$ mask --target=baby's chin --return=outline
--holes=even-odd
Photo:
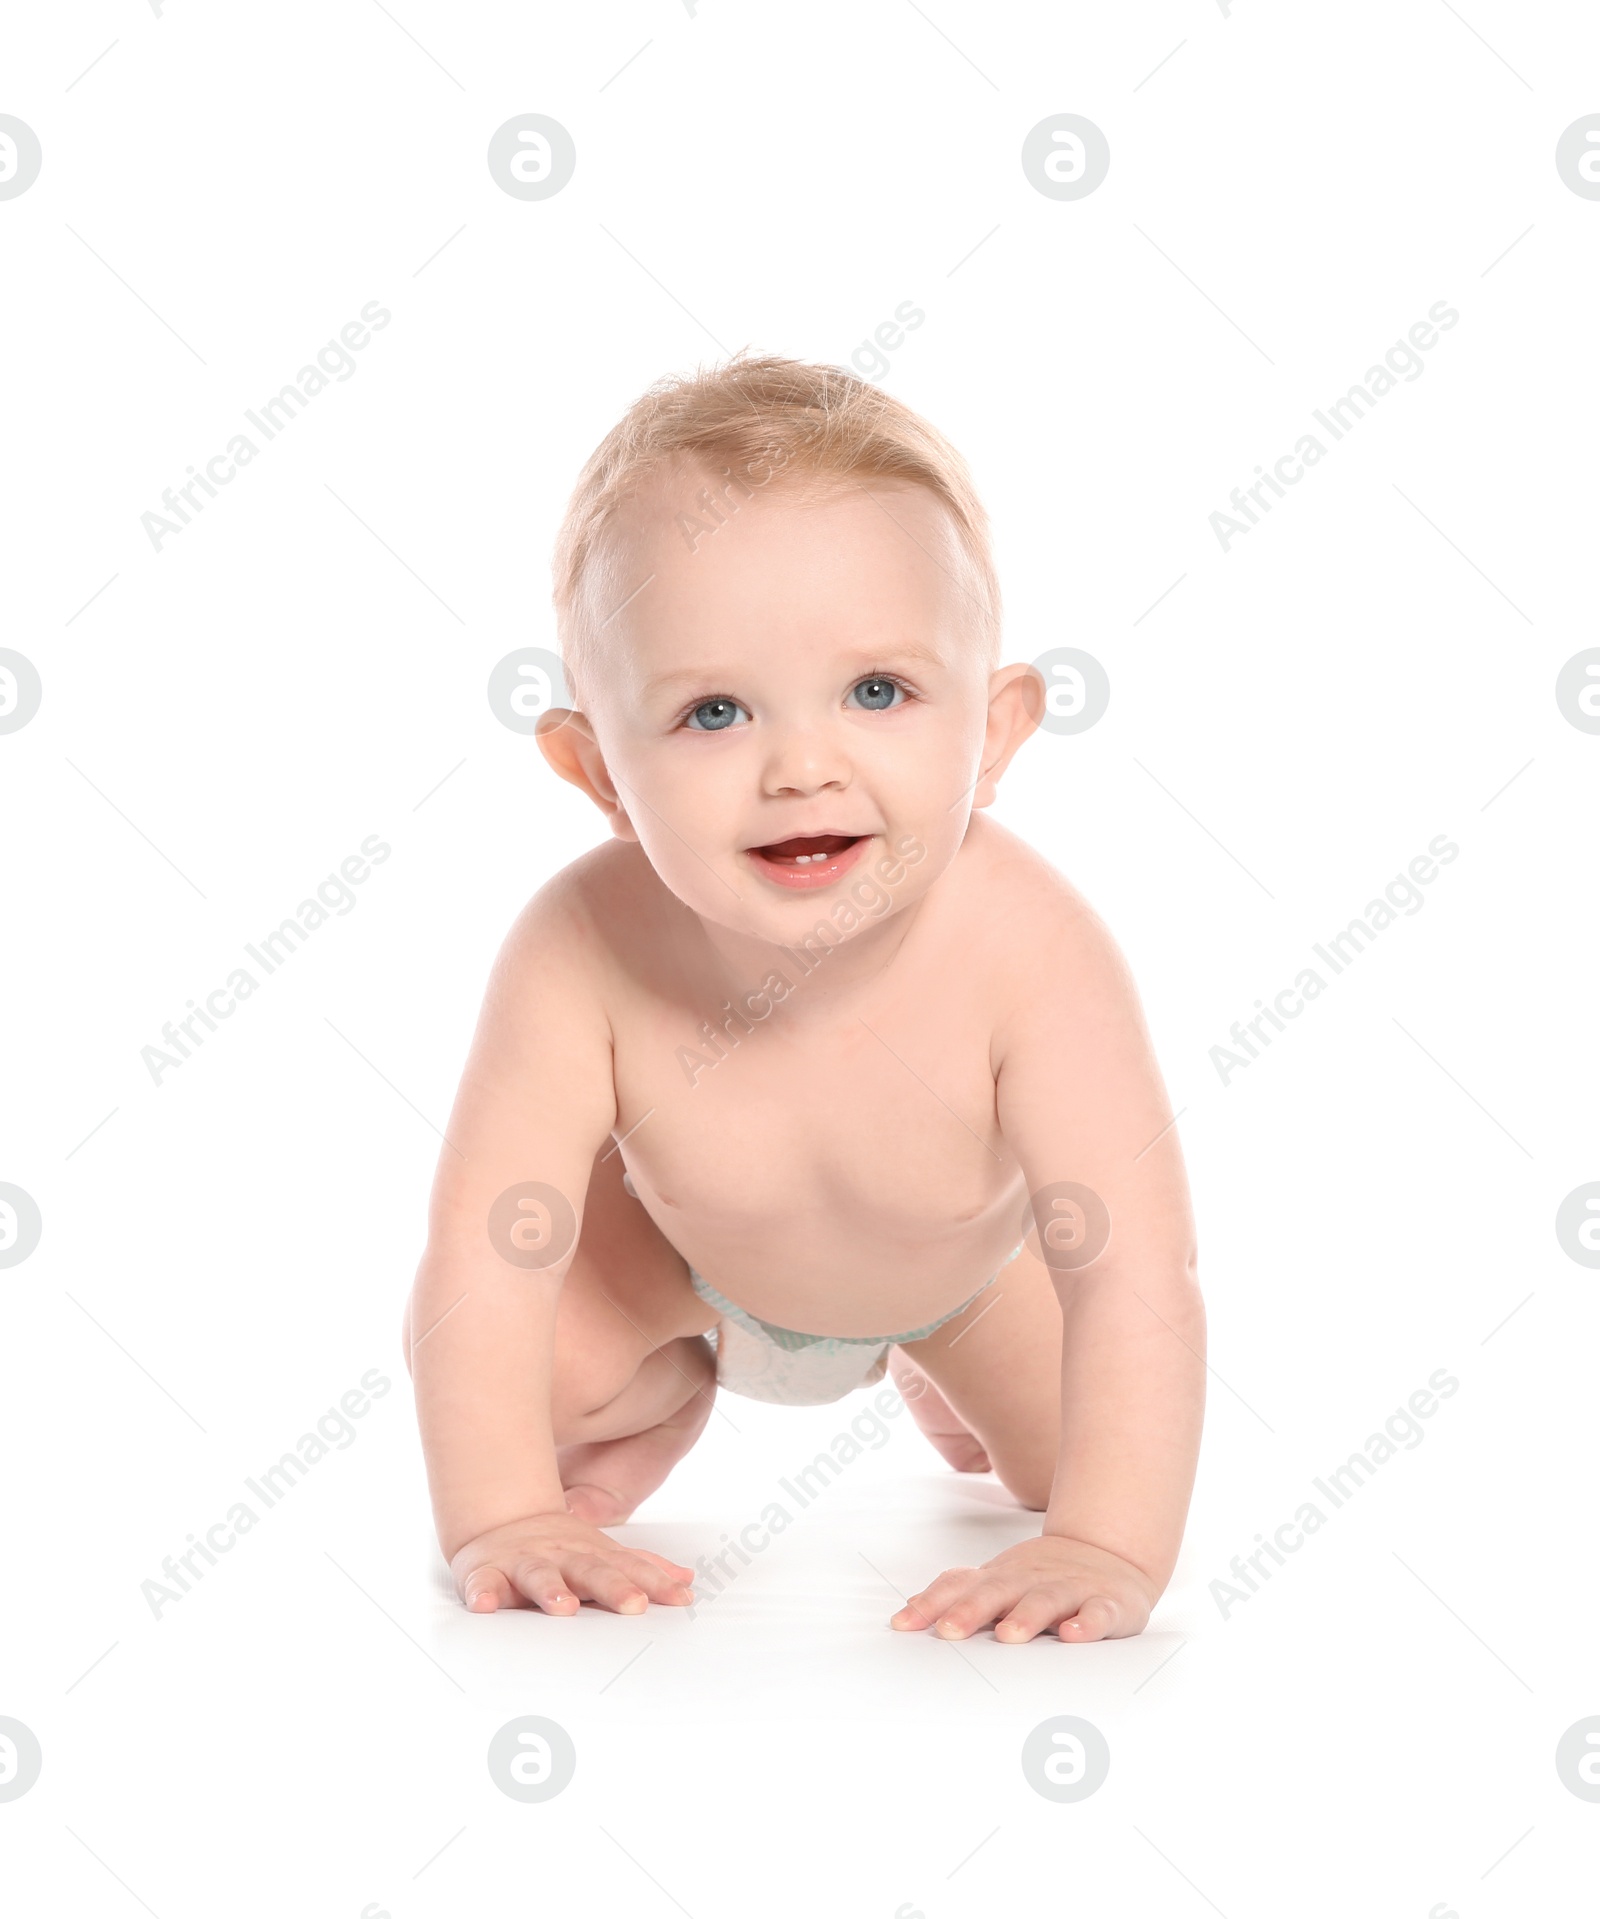
[[[925,891],[945,862],[930,861],[927,844],[914,832],[898,827],[883,834],[818,836],[751,848],[732,848],[714,862],[684,864],[681,848],[674,847],[656,873],[682,903],[706,922],[741,936],[784,947],[821,951],[869,933]]]

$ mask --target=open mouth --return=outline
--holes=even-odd
[[[758,870],[776,883],[792,890],[808,890],[830,884],[857,861],[868,837],[839,834],[818,834],[795,837],[747,849],[747,855]]]

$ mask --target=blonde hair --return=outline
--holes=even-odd
[[[569,679],[593,662],[598,629],[586,585],[605,557],[604,549],[620,511],[667,464],[684,458],[718,475],[724,499],[736,485],[745,497],[774,480],[789,490],[810,483],[826,489],[872,478],[920,485],[946,507],[976,576],[975,608],[991,666],[999,654],[1000,594],[985,511],[963,457],[935,428],[905,404],[841,367],[745,353],[711,369],[658,381],[627,410],[585,463],[567,508],[555,546],[553,598]]]

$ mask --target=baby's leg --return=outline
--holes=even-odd
[[[906,1404],[912,1407],[917,1426],[952,1467],[963,1473],[986,1473],[994,1469],[982,1444],[933,1383],[930,1377],[909,1357],[904,1347],[895,1347],[890,1350],[888,1373]]]
[[[622,1185],[621,1156],[614,1152],[593,1167],[580,1246],[564,1281],[558,1304],[552,1384],[552,1412],[559,1465],[570,1511],[599,1526],[621,1523],[699,1437],[712,1408],[715,1389],[715,1358],[703,1334],[715,1326],[718,1315],[691,1290],[686,1264]]]
[[[1047,1269],[1024,1250],[966,1310],[925,1339],[893,1350],[890,1372],[921,1427],[947,1460],[964,1472],[992,1469],[1022,1505],[1042,1511],[1048,1504],[1059,1444],[1062,1330],[1062,1312]]]

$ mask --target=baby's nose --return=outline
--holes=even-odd
[[[848,785],[851,777],[851,765],[842,745],[826,728],[796,729],[791,729],[773,746],[765,770],[765,790],[771,794],[806,795],[832,788],[841,789]]]

